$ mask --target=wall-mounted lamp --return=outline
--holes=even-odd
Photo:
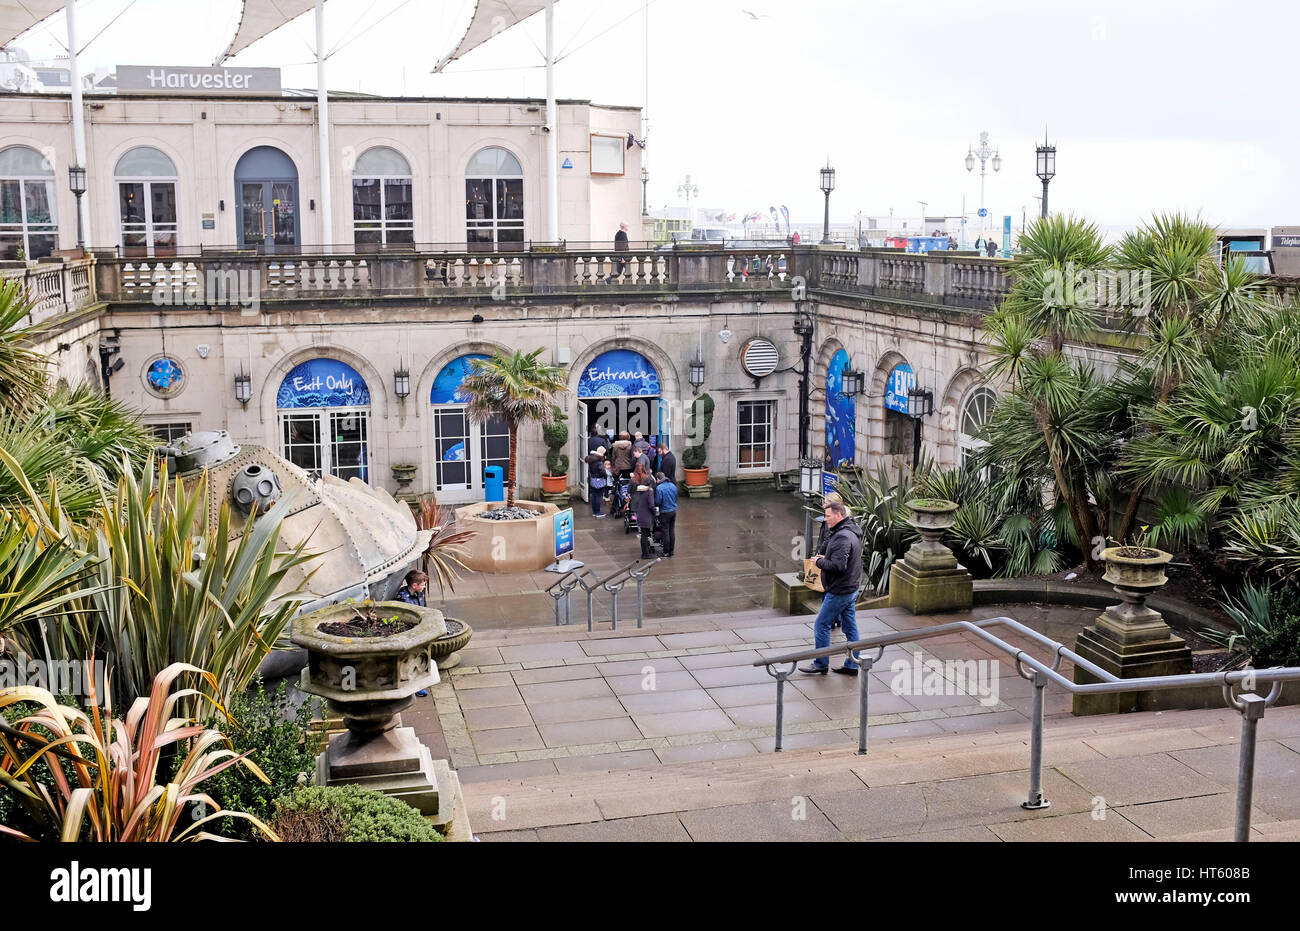
[[[224,198],[219,201],[219,211],[224,212],[226,208],[225,207]]]
[[[314,212],[316,208],[314,199],[309,199],[309,210]]]
[[[410,393],[410,382],[409,371],[405,368],[401,368],[394,371],[394,393],[400,399],[404,399],[408,397]]]
[[[859,396],[864,393],[864,384],[865,378],[862,372],[851,370],[846,370],[842,373],[841,380],[841,393],[844,397],[851,398]]]
[[[693,394],[698,395],[700,387],[705,383],[705,365],[702,359],[698,356],[690,363],[689,370],[689,382],[693,389]]]
[[[234,377],[234,388],[236,400],[242,405],[246,406],[251,399],[251,376],[244,373],[240,373]]]
[[[908,391],[908,415],[914,420],[914,439],[913,472],[919,467],[919,461],[922,442],[922,422],[924,417],[933,414],[934,409],[932,392],[928,389],[922,389],[914,387]]]

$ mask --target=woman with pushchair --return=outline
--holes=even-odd
[[[643,457],[638,463],[632,477],[632,507],[634,511],[640,536],[641,558],[650,558],[656,514],[655,490],[656,484],[648,471]]]

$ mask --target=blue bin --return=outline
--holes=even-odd
[[[500,466],[487,466],[484,471],[485,503],[497,503],[505,501],[504,482],[504,469]]]

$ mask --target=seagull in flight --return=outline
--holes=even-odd
[[[767,18],[767,14],[756,14],[750,11],[742,9],[742,12],[749,16],[751,19],[756,21],[762,18]]]

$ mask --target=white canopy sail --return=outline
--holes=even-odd
[[[240,23],[230,44],[215,61],[219,65],[270,33],[315,7],[315,0],[243,0]]]
[[[478,0],[473,16],[465,34],[452,52],[438,62],[433,69],[433,73],[439,73],[448,64],[499,34],[540,11],[546,6],[546,0]]]
[[[0,47],[4,46],[23,33],[65,7],[67,0],[0,0]]]

